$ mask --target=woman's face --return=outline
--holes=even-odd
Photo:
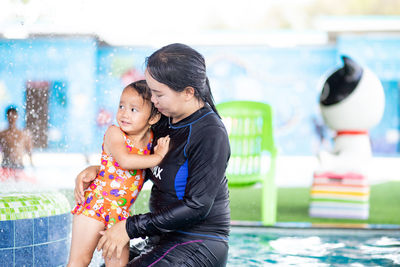
[[[157,81],[149,74],[147,70],[145,72],[146,81],[148,85],[151,90],[152,95],[151,100],[154,104],[157,109],[164,115],[170,117],[175,121],[178,121],[186,116],[184,105],[185,104],[184,93],[175,91],[166,85]]]

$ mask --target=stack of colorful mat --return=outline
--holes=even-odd
[[[324,172],[322,173],[314,173],[313,183],[310,194],[311,198],[309,212],[310,217],[331,218],[366,219],[369,217],[369,200],[370,188],[364,175],[356,173],[345,173],[341,174],[330,172]]]

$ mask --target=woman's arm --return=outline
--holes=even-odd
[[[189,145],[188,152],[188,176],[184,195],[181,201],[176,202],[156,212],[136,215],[129,217],[126,222],[126,230],[130,238],[142,237],[149,236],[184,228],[197,223],[207,217],[213,205],[217,195],[221,187],[226,185],[225,171],[230,154],[229,142],[228,137],[224,128],[215,126],[210,126],[201,129],[197,138],[190,138],[198,141]]]
[[[153,167],[157,165],[161,162],[168,150],[170,140],[168,136],[163,138],[158,139],[158,143],[154,150],[154,154],[148,155],[144,155],[130,154],[126,148],[124,137],[122,132],[119,128],[115,126],[110,126],[106,132],[105,136],[105,140],[104,144],[106,153],[110,153],[122,168],[127,169],[144,169]]]
[[[100,168],[100,166],[89,166],[79,173],[76,179],[75,183],[74,194],[76,202],[79,204],[83,203],[85,201],[84,194],[84,190],[87,189],[91,182],[95,179]]]
[[[213,204],[221,184],[223,184],[224,175],[230,153],[229,142],[225,129],[217,127],[209,127],[201,129],[201,140],[191,148],[188,155],[190,167],[188,181],[185,194],[182,200],[171,205],[156,212],[136,215],[129,217],[128,219],[118,223],[103,233],[97,247],[98,250],[103,250],[103,256],[110,256],[116,251],[118,256],[128,239],[156,235],[164,232],[168,232],[192,225],[206,218]]]
[[[103,252],[102,254],[103,258],[111,258],[115,251],[118,259],[121,257],[124,246],[128,243],[130,239],[125,229],[126,220],[122,220],[114,225],[114,226],[105,231],[101,231],[99,232],[102,236],[99,241],[97,247],[98,251],[102,250]]]

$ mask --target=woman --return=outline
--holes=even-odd
[[[151,100],[162,114],[168,118],[155,129],[156,138],[170,135],[170,150],[160,164],[147,173],[147,178],[151,179],[153,183],[150,200],[150,213],[134,215],[103,232],[97,248],[103,250],[103,256],[110,257],[115,253],[118,258],[124,246],[131,238],[148,237],[152,240],[151,249],[144,252],[130,262],[127,266],[225,266],[227,261],[230,217],[228,189],[225,172],[230,154],[229,140],[223,124],[216,110],[206,74],[205,60],[202,55],[193,49],[183,44],[171,44],[156,51],[147,59],[146,80],[152,92]],[[77,176],[75,193],[77,198],[81,198],[84,183],[96,175],[97,167],[89,167]]]

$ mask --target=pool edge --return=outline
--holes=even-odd
[[[262,225],[261,221],[239,221],[231,220],[231,226],[236,227],[250,227],[273,228],[282,228],[305,229],[346,229],[369,230],[400,230],[400,225],[390,224],[373,224],[351,223],[321,223],[299,222],[279,222],[271,226],[266,226]]]

